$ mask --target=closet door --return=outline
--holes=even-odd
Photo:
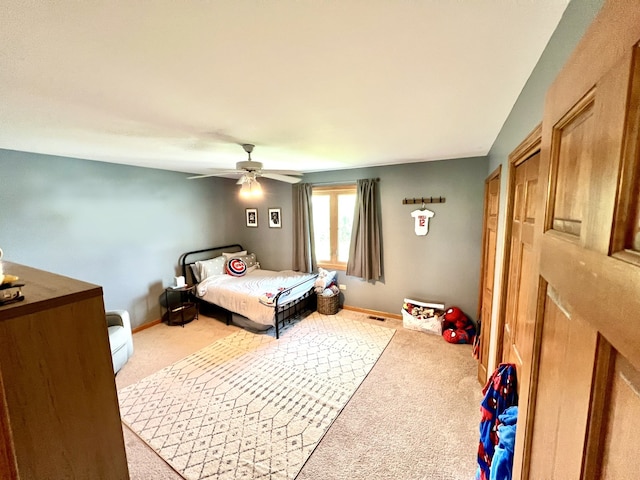
[[[529,308],[531,297],[535,296],[537,289],[535,271],[534,247],[533,243],[535,222],[537,217],[537,190],[539,163],[539,153],[537,152],[514,167],[515,180],[513,204],[513,215],[511,221],[510,260],[508,274],[505,316],[503,334],[502,362],[516,364],[519,379],[522,374],[522,368],[525,362],[530,361],[533,344],[533,328]]]
[[[540,151],[542,125],[540,123],[509,156],[509,184],[506,214],[505,251],[498,335],[498,350],[497,357],[501,362],[515,364],[517,370],[519,401],[519,414],[514,463],[522,460],[526,435],[529,430],[529,414],[535,390],[534,356],[538,337],[535,321],[535,302],[538,286],[538,277],[536,247],[534,242],[536,225],[542,221],[542,215],[538,207]]]
[[[524,462],[516,467],[516,473],[530,479],[640,479],[640,466],[634,459],[640,449],[640,305],[639,123],[640,119],[640,1],[616,0],[607,3],[548,92],[543,121],[539,203],[545,219],[537,233],[536,247],[539,261],[536,319],[541,331],[538,384],[529,450]]]
[[[500,177],[501,168],[499,166],[485,181],[485,190],[483,224],[483,253],[481,271],[479,317],[482,321],[478,365],[478,380],[483,385],[487,380],[490,361],[489,355],[493,294],[494,287],[498,213],[499,207]]]

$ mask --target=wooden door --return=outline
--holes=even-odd
[[[511,217],[511,231],[508,273],[506,284],[506,305],[503,325],[501,362],[516,364],[518,376],[522,377],[524,362],[531,362],[531,353],[533,349],[533,323],[529,312],[530,299],[535,298],[537,286],[536,266],[534,262],[534,247],[533,243],[535,222],[538,217],[537,204],[537,192],[539,161],[540,153],[536,152],[515,166],[514,172],[513,201],[513,213]]]
[[[481,384],[485,383],[488,377],[490,354],[489,352],[494,281],[495,273],[495,263],[497,240],[497,228],[499,204],[500,182],[500,166],[485,181],[485,191],[483,221],[483,252],[481,272],[479,311],[479,317],[482,322],[478,366],[478,379]]]
[[[498,330],[498,358],[503,362],[515,364],[517,369],[519,398],[519,423],[523,426],[517,429],[515,461],[521,463],[528,431],[528,420],[530,409],[534,404],[532,400],[536,393],[535,382],[536,348],[539,344],[539,332],[535,322],[536,298],[539,277],[536,252],[535,230],[542,220],[538,199],[539,195],[539,168],[542,125],[540,123],[528,136],[509,156],[510,170],[510,181],[507,203],[507,220],[505,238],[506,251],[504,259],[500,323]]]
[[[514,478],[545,479],[640,479],[640,465],[635,458],[640,450],[640,318],[640,196],[639,127],[640,119],[640,0],[617,0],[607,2],[548,92],[545,105],[540,163],[539,211],[544,212],[544,220],[536,231],[535,254],[539,269],[536,320],[541,333],[534,414],[529,417],[530,430],[524,460],[515,465]]]

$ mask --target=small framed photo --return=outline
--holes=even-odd
[[[246,226],[249,227],[258,227],[258,212],[256,208],[246,208]]]
[[[269,227],[272,228],[281,228],[282,226],[281,209],[279,208],[270,208],[268,209],[269,219]]]

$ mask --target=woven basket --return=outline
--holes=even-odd
[[[330,296],[317,295],[317,310],[320,314],[329,315],[333,315],[337,313],[339,309],[339,294],[334,295]]]

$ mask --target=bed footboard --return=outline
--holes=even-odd
[[[314,285],[318,274],[315,275],[293,286],[278,293],[274,300],[274,322],[276,338],[279,339],[280,323],[284,327],[286,320],[296,317],[301,313],[305,311],[315,311],[317,299],[314,289]],[[286,302],[287,297],[293,290],[306,290],[304,294],[290,302]]]

